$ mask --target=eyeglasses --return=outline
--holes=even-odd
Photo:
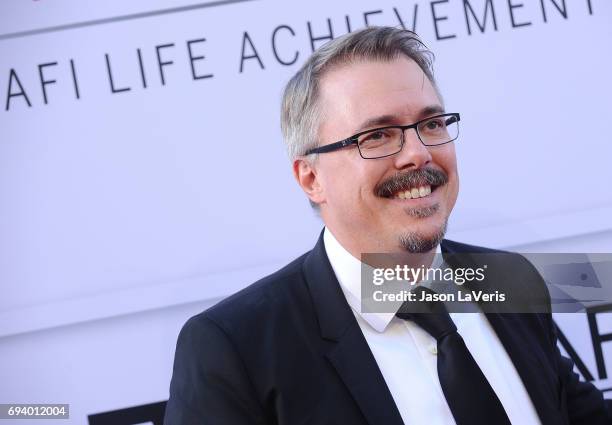
[[[332,152],[351,145],[357,145],[361,157],[365,159],[376,159],[398,154],[402,149],[405,141],[404,132],[409,129],[415,129],[418,137],[422,144],[426,146],[437,146],[452,142],[457,139],[459,132],[458,123],[460,119],[459,113],[446,113],[427,118],[410,125],[398,126],[387,126],[364,131],[340,141],[308,150],[304,155]]]

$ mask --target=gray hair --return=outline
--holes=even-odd
[[[413,31],[389,27],[371,27],[342,36],[329,42],[313,53],[301,68],[286,85],[283,96],[281,110],[281,128],[290,160],[294,160],[318,145],[318,131],[321,120],[320,108],[318,104],[319,96],[319,84],[323,75],[334,66],[350,63],[351,61],[367,59],[382,61],[389,61],[404,55],[415,61],[429,79],[438,92],[432,70],[433,55]]]

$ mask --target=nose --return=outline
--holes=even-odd
[[[410,168],[418,169],[426,165],[432,161],[431,153],[427,147],[421,142],[416,133],[415,129],[408,129],[403,132],[404,141],[403,148],[395,157],[395,165],[397,169],[412,169]]]

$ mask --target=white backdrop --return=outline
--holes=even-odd
[[[312,246],[322,226],[292,178],[279,131],[279,105],[282,86],[316,46],[333,37],[367,25],[403,25],[418,32],[436,55],[435,72],[448,110],[462,113],[461,137],[457,144],[461,181],[460,197],[450,224],[449,238],[488,246],[543,251],[612,251],[612,192],[606,186],[612,177],[608,162],[612,152],[608,121],[612,113],[612,58],[612,3],[607,0],[479,0],[308,2],[297,3],[268,0],[216,2],[175,1],[81,2],[72,0],[4,1],[0,3],[0,300],[0,401],[72,403],[74,423],[83,423],[87,414],[166,399],[175,335],[187,317],[289,261]],[[582,314],[558,320],[594,372],[592,349]],[[612,331],[612,318],[601,316],[600,331]]]

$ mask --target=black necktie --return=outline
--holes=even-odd
[[[437,369],[440,383],[448,404],[455,420],[458,425],[471,425],[480,424],[503,425],[511,423],[500,401],[467,348],[442,302],[419,302],[418,313],[414,313],[415,309],[415,302],[406,301],[400,308],[396,316],[402,319],[412,321],[421,327],[437,340]],[[416,287],[417,299],[421,298],[420,291],[434,292],[429,289],[421,287]]]

